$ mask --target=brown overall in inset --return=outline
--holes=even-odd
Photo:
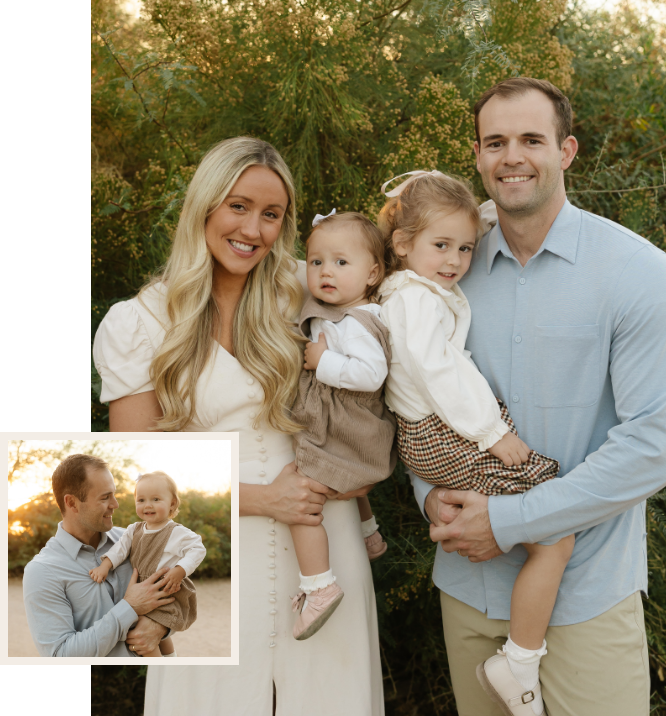
[[[154,574],[172,532],[176,525],[172,522],[160,531],[150,534],[144,532],[145,524],[135,529],[131,545],[130,560],[132,566],[138,569],[138,581],[141,582]],[[189,578],[185,577],[181,583],[180,590],[171,596],[175,596],[175,601],[146,614],[152,620],[174,631],[184,631],[192,625],[197,618],[196,591],[194,585]]]
[[[388,478],[395,467],[397,456],[393,444],[396,421],[384,404],[382,387],[375,392],[359,391],[333,388],[317,380],[315,371],[303,370],[300,377],[298,394],[293,411],[293,418],[306,428],[294,437],[296,464],[304,474],[323,484],[344,493]],[[305,304],[300,317],[300,329],[306,337],[310,335],[309,323],[312,318],[319,318],[336,323],[346,316],[352,316],[379,342],[390,366],[391,354],[387,328],[373,314],[358,308],[340,308],[323,303],[311,297]]]

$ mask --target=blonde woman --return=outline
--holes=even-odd
[[[114,305],[102,323],[95,339],[94,359],[103,382],[101,401],[109,401],[111,431],[236,431],[240,433],[241,482],[240,489],[240,667],[151,667],[147,681],[145,716],[191,713],[215,716],[222,710],[239,715],[310,714],[314,703],[318,714],[377,716],[384,713],[374,593],[356,506],[347,501],[326,499],[337,495],[318,483],[295,474],[291,437],[300,428],[289,417],[302,362],[300,343],[293,328],[303,300],[292,254],[296,234],[295,199],[291,174],[276,150],[265,142],[243,137],[222,141],[204,157],[188,189],[170,257],[163,274],[131,300]],[[357,596],[341,605],[338,629],[302,643],[291,638],[294,617],[285,587],[296,582],[299,572],[287,524],[318,525],[325,516],[328,533],[335,534],[330,561]]]

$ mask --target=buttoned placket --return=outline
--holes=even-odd
[[[276,553],[276,541],[275,518],[268,518],[268,564],[269,590],[268,601],[272,627],[269,633],[269,648],[274,648],[276,644],[274,639],[277,634],[276,628],[277,610],[277,592],[275,588],[275,582],[277,578],[275,561]],[[260,429],[253,428],[255,441],[257,445],[258,459],[261,464],[258,474],[261,485],[267,485],[265,465],[268,459],[267,448],[263,445],[264,435]],[[249,376],[246,381],[249,388],[247,396],[252,401],[256,396],[256,391],[250,387],[256,382]],[[258,416],[254,410],[248,416],[253,420]]]
[[[525,387],[524,383],[525,371],[524,359],[525,353],[525,346],[523,334],[528,307],[530,278],[533,268],[533,260],[538,257],[533,256],[523,268],[516,260],[517,265],[521,269],[515,280],[515,307],[512,337],[510,393],[507,397],[507,406],[511,415],[517,412],[520,407],[520,403],[525,397]]]

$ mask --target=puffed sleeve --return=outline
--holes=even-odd
[[[393,348],[422,396],[438,416],[462,437],[479,444],[479,450],[484,451],[493,445],[508,431],[508,427],[501,419],[497,402],[486,380],[470,361],[446,337],[439,323],[436,297],[428,290],[418,287],[409,287],[398,292],[394,299],[385,305],[390,312],[390,325],[403,327],[401,331],[391,329],[394,342]]]
[[[131,395],[154,390],[148,373],[155,351],[143,322],[132,301],[123,301],[112,306],[100,325],[95,337],[93,349],[93,357],[96,368],[102,380],[101,402],[107,402]]]

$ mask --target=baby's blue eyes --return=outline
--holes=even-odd
[[[318,259],[312,259],[311,264],[315,266],[320,266],[322,263],[322,261]],[[343,266],[348,264],[349,263],[345,260],[343,259],[340,259],[336,260],[336,264]]]

